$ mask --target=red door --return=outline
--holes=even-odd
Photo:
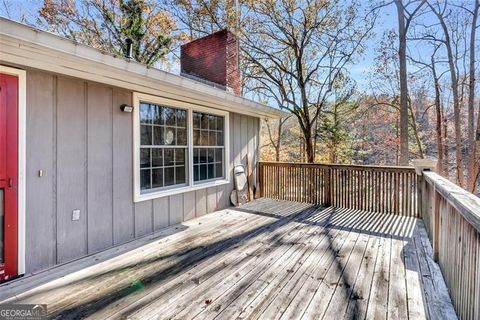
[[[18,187],[18,77],[5,74],[0,74],[0,281],[9,279],[17,274],[17,217],[18,203],[17,199]]]

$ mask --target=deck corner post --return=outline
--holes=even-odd
[[[422,172],[426,171],[435,172],[437,165],[437,160],[431,159],[416,159],[412,161],[412,162],[416,172],[419,178],[417,185],[418,186],[417,191],[417,201],[418,213],[419,217],[423,219],[425,213],[424,206],[424,201],[427,200],[422,197],[425,195],[426,182]]]

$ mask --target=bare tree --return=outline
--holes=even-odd
[[[390,111],[395,114],[396,120],[395,126],[398,139],[400,135],[400,91],[400,62],[397,45],[398,41],[398,34],[393,30],[388,30],[384,35],[377,50],[378,54],[375,58],[375,64],[371,73],[372,77],[370,83],[371,92],[373,100],[370,105],[371,108],[382,108]],[[417,124],[417,116],[413,106],[412,99],[415,104],[415,97],[412,98],[407,90],[407,125],[409,136],[409,142],[412,138],[417,146],[415,151],[409,143],[409,153],[417,152],[414,154],[422,159],[424,155],[423,146],[420,136],[421,132]],[[397,142],[396,165],[400,164],[400,152],[398,143]],[[411,85],[411,79],[415,79],[412,74],[407,74],[410,80],[409,84]]]
[[[409,115],[408,104],[408,94],[407,71],[407,57],[406,53],[407,47],[407,33],[413,18],[416,15],[423,5],[425,1],[423,0],[413,6],[413,10],[411,12],[408,7],[412,3],[410,2],[404,5],[403,0],[394,0],[397,9],[399,42],[398,47],[400,82],[400,159],[399,161],[400,165],[408,165],[408,158],[409,154],[408,145],[408,119]]]
[[[467,189],[472,192],[475,190],[480,170],[480,160],[477,154],[480,142],[480,119],[478,122],[477,137],[475,137],[475,109],[474,105],[475,93],[475,60],[476,48],[475,43],[476,37],[477,21],[480,4],[480,0],[475,0],[473,11],[469,11],[472,15],[472,21],[470,33],[469,54],[469,82],[468,105],[468,144],[469,148],[467,174]],[[479,111],[479,119],[480,117],[480,109]]]
[[[283,0],[255,2],[249,8],[249,17],[251,24],[245,26],[242,35],[243,55],[249,70],[253,70],[249,76],[252,81],[258,82],[276,92],[284,102],[283,108],[293,114],[297,119],[304,138],[307,162],[314,162],[315,157],[314,142],[314,125],[327,104],[328,99],[332,94],[334,86],[341,85],[348,71],[346,67],[363,48],[364,41],[369,35],[377,15],[368,18],[362,22],[363,17],[359,13],[356,3],[350,3],[331,1],[310,0],[300,3]]]
[[[448,62],[453,100],[455,141],[456,177],[456,181],[460,186],[464,186],[464,173],[462,149],[462,135],[460,111],[460,98],[458,89],[459,85],[457,69],[455,57],[453,50],[450,32],[446,22],[446,17],[449,13],[448,8],[448,1],[446,1],[442,4],[438,2],[434,4],[428,1],[428,6],[437,18],[443,32],[443,38],[439,39],[434,37],[434,39],[443,43],[446,49],[447,53]]]
[[[283,132],[283,127],[285,123],[289,118],[290,117],[285,117],[287,118],[282,118],[277,120],[275,126],[277,127],[272,129],[272,125],[270,120],[265,120],[265,124],[267,128],[269,143],[274,149],[275,153],[275,161],[279,162],[280,160],[280,155],[282,144],[284,130]],[[277,131],[274,134],[273,130]]]
[[[413,62],[420,65],[424,68],[426,68],[430,71],[432,78],[434,86],[434,103],[436,115],[436,135],[437,153],[438,159],[437,170],[439,174],[444,175],[445,173],[445,151],[443,127],[443,109],[441,101],[441,89],[440,80],[445,72],[439,73],[438,66],[437,67],[438,61],[436,57],[438,52],[440,48],[440,44],[433,42],[431,42],[433,49],[429,62],[425,62],[420,59],[416,59],[410,56],[409,57]]]

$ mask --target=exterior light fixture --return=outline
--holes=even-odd
[[[131,113],[133,111],[134,107],[126,104],[122,104],[120,107],[120,109],[124,112]]]

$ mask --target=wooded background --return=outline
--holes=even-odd
[[[408,165],[413,158],[434,158],[439,160],[438,172],[468,190],[478,194],[480,181],[480,98],[477,80],[480,74],[478,63],[478,24],[479,0],[400,0],[386,1],[282,0],[158,0],[2,0],[0,15],[51,31],[116,55],[124,55],[126,38],[133,39],[133,57],[139,62],[178,73],[178,48],[183,43],[224,28],[234,31],[240,39],[243,95],[290,112],[291,116],[280,121],[262,121],[262,159],[267,160],[365,164]],[[370,60],[369,68],[360,77],[351,71],[366,59]],[[387,19],[396,20],[394,26],[384,27]]]

